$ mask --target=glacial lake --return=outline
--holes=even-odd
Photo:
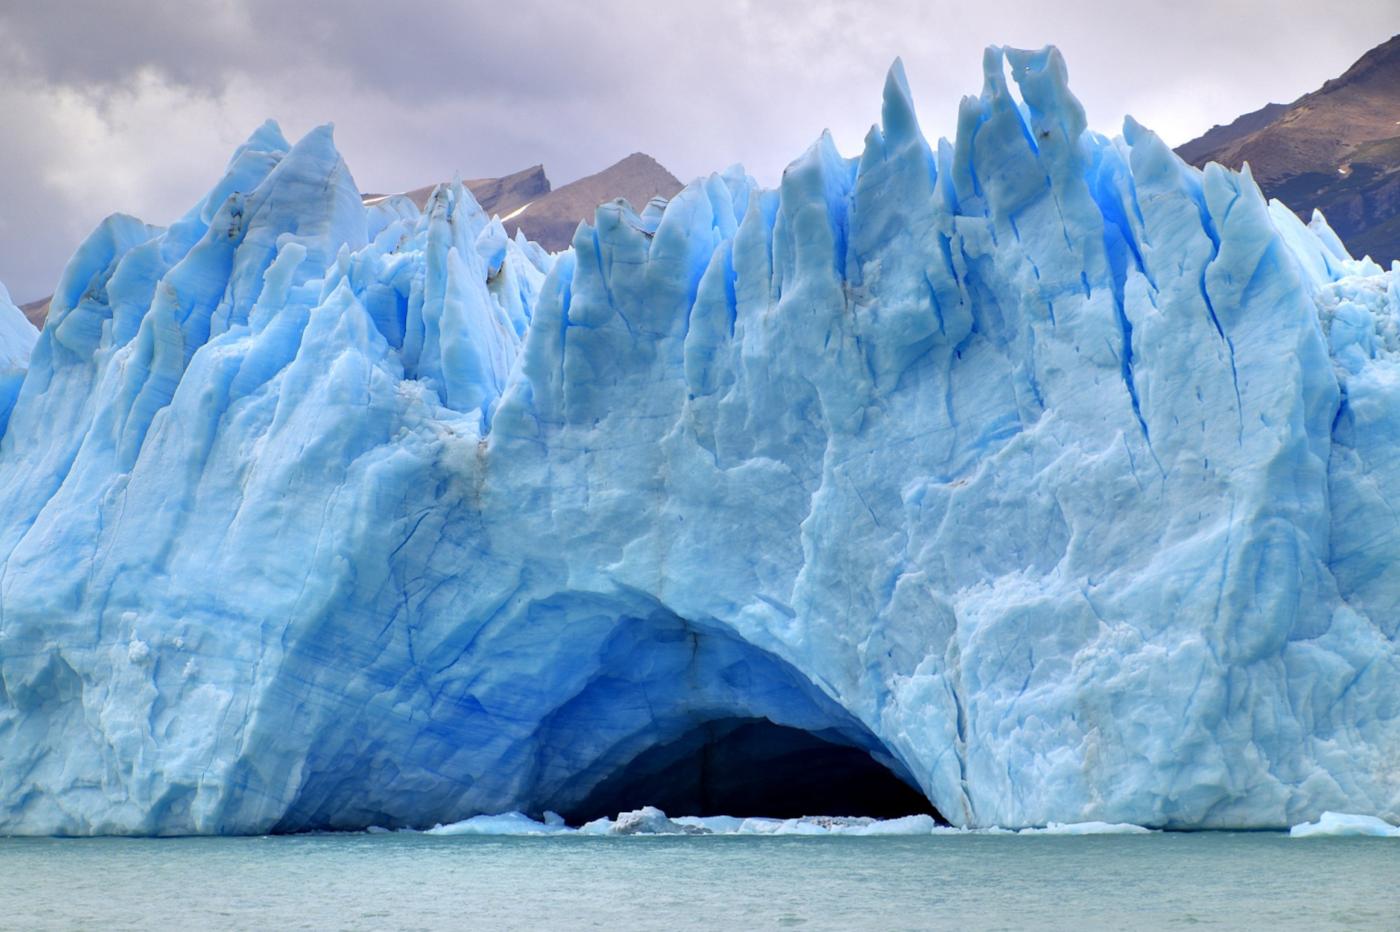
[[[1396,929],[1400,924],[1400,840],[1373,838],[1292,839],[1279,833],[1156,833],[1136,836],[712,837],[438,837],[414,834],[155,839],[0,839],[0,927],[8,929],[243,929],[944,929],[1133,928]]]

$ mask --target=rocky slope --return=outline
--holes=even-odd
[[[484,211],[501,217],[509,234],[522,230],[527,238],[554,252],[568,248],[579,223],[593,220],[595,209],[601,204],[622,198],[640,212],[655,197],[670,199],[683,188],[681,182],[649,155],[637,152],[598,172],[552,190],[541,165],[503,178],[464,182]],[[435,184],[404,193],[422,210],[435,187]],[[365,203],[374,204],[386,195],[368,195]]]
[[[1318,208],[1354,254],[1367,254],[1384,264],[1400,257],[1400,38],[1399,34],[1364,55],[1341,76],[1288,105],[1270,104],[1225,126],[1218,126],[1175,150],[1186,160],[1199,167],[1213,160],[1236,170],[1247,161],[1266,195],[1279,198],[1305,218]]]
[[[550,192],[551,186],[542,165],[538,164],[503,177],[470,180],[462,182],[486,213],[505,216],[521,206]],[[438,185],[428,185],[404,193],[420,210],[425,209],[431,194]],[[391,196],[379,194],[365,194],[364,198],[366,205],[372,205]]]
[[[522,230],[529,239],[552,251],[568,248],[580,221],[592,222],[597,205],[622,198],[640,212],[655,197],[670,199],[681,190],[682,184],[668,171],[647,154],[637,152],[599,172],[565,185],[530,203],[505,222],[507,232]]]
[[[42,329],[49,310],[51,296],[19,305],[19,309],[27,320],[37,329]]]

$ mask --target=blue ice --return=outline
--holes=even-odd
[[[366,206],[326,127],[291,145],[270,122],[251,135],[207,197],[167,229],[112,216],[69,262],[21,382],[8,300],[0,308],[0,510],[0,834],[223,833],[450,824],[481,814],[566,808],[643,752],[714,718],[758,717],[855,745],[922,790],[946,819],[962,827],[1103,823],[1182,828],[1287,827],[1336,811],[1400,820],[1400,456],[1400,271],[1350,257],[1320,216],[1307,225],[1263,197],[1248,171],[1191,168],[1131,118],[1113,140],[1089,131],[1057,50],[988,49],[982,94],[962,100],[954,140],[925,140],[898,62],[862,152],[847,158],[824,136],[767,191],[738,169],[695,180],[666,205],[604,204],[559,255],[507,235],[459,183],[440,187],[423,212],[402,198]]]

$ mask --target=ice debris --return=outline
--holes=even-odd
[[[571,831],[560,816],[552,812],[545,813],[542,821],[537,821],[519,812],[510,812],[497,815],[481,815],[446,825],[438,825],[424,832],[430,835],[533,835],[567,833]]]
[[[1143,826],[1127,823],[1108,823],[1100,821],[1092,821],[1068,824],[1053,822],[1042,828],[1032,827],[1021,829],[1017,834],[1026,835],[1109,835],[1150,834],[1151,830]]]
[[[811,816],[783,819],[758,817],[708,816],[669,817],[657,807],[648,807],[594,820],[576,828],[570,827],[555,813],[546,813],[540,822],[520,812],[475,816],[459,822],[435,826],[422,833],[430,835],[571,835],[594,836],[683,835],[825,836],[869,837],[989,834],[1008,835],[1116,835],[1149,834],[1152,830],[1132,824],[1095,822],[1068,824],[1053,823],[1047,826],[1009,830],[998,827],[973,829],[938,826],[932,817],[924,814],[888,819],[861,817]],[[389,829],[371,825],[369,833],[389,833]]]
[[[1323,813],[1317,821],[1294,825],[1289,831],[1290,836],[1296,838],[1321,837],[1347,837],[1358,836],[1400,838],[1400,827],[1373,816],[1342,813],[1328,811]]]

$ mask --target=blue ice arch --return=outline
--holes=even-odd
[[[272,123],[252,135],[206,198],[167,230],[115,215],[97,229],[69,263],[23,378],[0,376],[0,833],[215,833],[429,824],[487,812],[577,807],[643,756],[710,723],[762,720],[862,750],[920,790],[950,822],[974,826],[1098,820],[1178,827],[1284,827],[1334,809],[1400,819],[1400,272],[1350,257],[1320,217],[1305,226],[1241,172],[1192,169],[1131,118],[1115,140],[1089,132],[1057,51],[988,50],[982,95],[963,99],[954,142],[924,140],[898,63],[861,155],[848,160],[824,136],[765,191],[737,168],[694,181],[669,203],[603,205],[560,255],[507,236],[459,184],[439,188],[423,213],[401,198],[365,207],[326,127],[290,146]]]

